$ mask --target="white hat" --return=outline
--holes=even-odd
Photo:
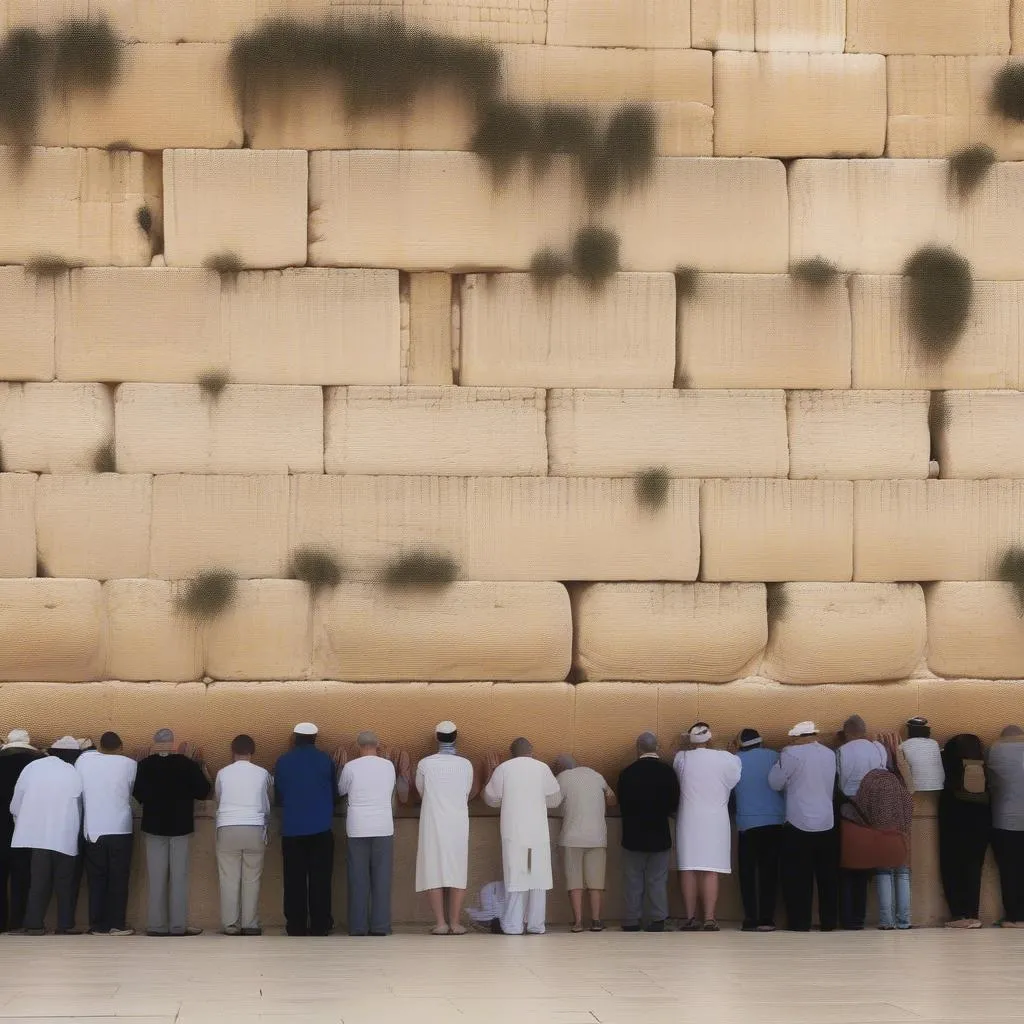
[[[437,724],[435,732],[438,734],[449,734],[456,733],[457,731],[456,725],[452,722],[447,720]]]
[[[707,744],[712,738],[712,733],[708,726],[700,723],[693,726],[689,731],[688,736],[691,743],[696,744]]]
[[[315,724],[307,722],[301,722],[296,725],[293,730],[293,733],[301,735],[314,736],[318,734],[318,728]]]
[[[6,741],[0,749],[4,750],[21,748],[28,749],[34,749],[31,745],[29,733],[23,729],[12,729],[7,736]]]
[[[815,735],[818,733],[818,729],[813,721],[805,721],[799,723],[789,730],[788,735],[791,737],[799,737]]]
[[[69,735],[61,738],[53,742],[50,747],[51,750],[81,750],[81,746],[80,741]]]

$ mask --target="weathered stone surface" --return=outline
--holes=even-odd
[[[928,665],[932,672],[942,676],[996,679],[1024,677],[1024,631],[1021,620],[1021,607],[1011,585],[997,582],[941,582],[927,588],[928,632]]]
[[[36,476],[29,474],[0,473],[0,577],[31,577],[35,575],[36,567],[35,499]]]
[[[51,381],[54,376],[55,285],[52,280],[30,274],[20,267],[0,267],[0,379],[7,381]]]
[[[690,25],[691,9],[689,0],[678,2],[671,0],[549,0],[547,43],[558,45],[566,44],[591,47],[616,47],[621,46],[686,48],[690,46]]]
[[[1024,393],[1013,391],[947,391],[944,396],[946,421],[939,433],[938,454],[941,476],[945,478],[983,479],[1024,477]]]
[[[846,29],[847,0],[754,0],[755,48],[760,51],[811,52],[843,52],[845,43]]]
[[[411,385],[453,385],[453,281],[451,275],[443,273],[416,273],[409,276],[409,305],[410,309],[409,348],[403,381]]]
[[[715,50],[755,50],[755,0],[691,0],[692,8],[691,18],[692,46],[696,48]]]
[[[955,0],[847,0],[847,28],[846,49],[851,52],[894,54],[973,54],[1010,52],[1009,19],[1010,0],[981,0],[968,4]]]

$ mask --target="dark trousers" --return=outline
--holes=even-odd
[[[987,805],[947,799],[940,798],[938,819],[939,829],[939,861],[941,882],[952,919],[977,919],[979,914],[981,879],[984,860],[991,836],[989,809]]]
[[[391,889],[393,854],[393,836],[378,837],[350,837],[347,842],[348,927],[350,935],[386,935],[391,933]]]
[[[874,875],[874,871],[840,869],[840,924],[844,930],[860,930],[864,927],[867,909],[867,898],[869,881]]]
[[[44,921],[51,898],[55,893],[57,904],[57,931],[66,931],[75,927],[75,893],[74,886],[76,857],[49,850],[33,849],[31,853],[31,878],[24,924],[27,930],[40,930],[44,928]]]
[[[1013,831],[993,828],[991,835],[992,846],[999,873],[1003,910],[1003,920],[1010,922],[1024,922],[1024,831]]]
[[[31,850],[23,848],[11,848],[9,834],[5,840],[0,837],[0,931],[15,931],[23,928],[31,877]]]
[[[738,858],[739,878],[744,914],[744,923],[748,925],[765,926],[774,925],[779,881],[779,854],[783,825],[769,825],[742,830],[738,834]]]
[[[106,933],[112,930],[125,930],[133,840],[132,834],[102,836],[95,842],[86,843],[85,864],[88,879],[89,901],[89,927],[91,931]]]
[[[805,832],[788,823],[783,826],[781,849],[781,875],[783,896],[787,914],[787,925],[790,930],[807,931],[811,928],[814,887],[816,882],[819,904],[819,919],[822,930],[834,930],[837,922],[838,890],[838,846],[835,829],[822,832]]]
[[[333,928],[331,884],[334,852],[334,837],[331,831],[311,835],[282,837],[284,897],[284,910],[287,934],[292,936],[315,935],[328,935]]]

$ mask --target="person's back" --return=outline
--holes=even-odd
[[[617,792],[622,820],[622,845],[624,849],[642,852],[658,852],[670,849],[672,840],[669,819],[678,809],[680,789],[676,774],[672,767],[655,756],[641,756],[620,773]]]
[[[283,836],[303,836],[329,832],[332,826],[335,797],[334,763],[326,753],[311,745],[297,745],[278,759],[274,772],[274,786],[278,803],[282,806],[281,832]]]
[[[192,758],[179,753],[153,753],[138,763],[133,793],[142,806],[141,831],[149,835],[171,837],[188,835],[194,832],[194,801],[207,799],[212,787],[199,765]]]
[[[5,835],[9,839],[14,829],[14,820],[10,812],[10,807],[16,785],[21,774],[28,765],[46,755],[32,748],[11,747],[0,752],[0,842]]]
[[[781,825],[785,819],[785,802],[782,794],[772,789],[768,782],[769,771],[779,759],[778,751],[760,747],[737,752],[742,765],[741,777],[734,791],[736,806],[736,824],[739,831],[771,825]]]
[[[579,766],[560,772],[557,777],[562,796],[562,815],[563,819],[559,845],[566,847],[593,848],[606,846],[607,840],[606,811],[607,784],[601,775],[590,767]]]
[[[708,807],[723,808],[727,806],[732,789],[740,777],[741,768],[737,756],[729,752],[702,747],[681,752],[676,756],[677,773],[680,777],[681,801],[684,806],[688,801]]]
[[[85,751],[74,766],[82,781],[84,833],[88,841],[95,843],[101,836],[130,834],[132,830],[132,792],[137,773],[136,761],[120,754]]]
[[[937,741],[929,737],[919,736],[912,736],[900,743],[900,749],[907,759],[916,792],[934,792],[943,790],[944,773],[940,746]]]
[[[913,802],[910,792],[897,774],[886,769],[872,769],[863,779],[849,811],[846,804],[843,808],[843,815],[874,829],[900,831],[909,838],[911,830],[913,811]]]
[[[770,770],[769,778],[784,779],[783,785],[778,786],[784,796],[786,821],[805,832],[823,832],[831,830],[834,825],[833,798],[836,774],[836,760],[833,751],[816,742],[786,746],[781,753],[778,763]]]
[[[468,797],[473,787],[474,773],[472,762],[467,758],[451,753],[435,753],[420,760],[416,768],[417,784],[422,787],[422,797],[423,813],[437,814],[446,821],[468,819]]]
[[[43,757],[26,766],[19,777],[11,803],[11,811],[15,818],[15,825],[11,844],[13,848],[27,848],[47,850],[73,857],[78,854],[78,839],[81,826],[80,803],[82,784],[76,769],[59,758]]]
[[[847,798],[855,796],[863,779],[869,771],[885,768],[887,763],[887,754],[885,748],[880,742],[870,740],[865,737],[858,737],[842,744],[836,752],[840,789]]]
[[[348,801],[346,824],[348,836],[357,838],[390,836],[394,834],[393,811],[393,797],[396,785],[396,770],[391,761],[376,754],[367,754],[348,762],[341,773],[340,786]]]
[[[991,747],[987,760],[987,766],[991,791],[992,823],[995,829],[1018,832],[1024,830],[1024,735],[1002,738]]]
[[[215,782],[215,790],[217,801],[216,827],[241,826],[254,826],[265,829],[270,808],[269,800],[270,776],[265,769],[249,760],[237,760],[218,772]]]

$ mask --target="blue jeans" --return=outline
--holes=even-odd
[[[879,909],[879,927],[906,929],[911,928],[911,878],[909,866],[894,869],[880,870],[876,873],[877,894]]]

